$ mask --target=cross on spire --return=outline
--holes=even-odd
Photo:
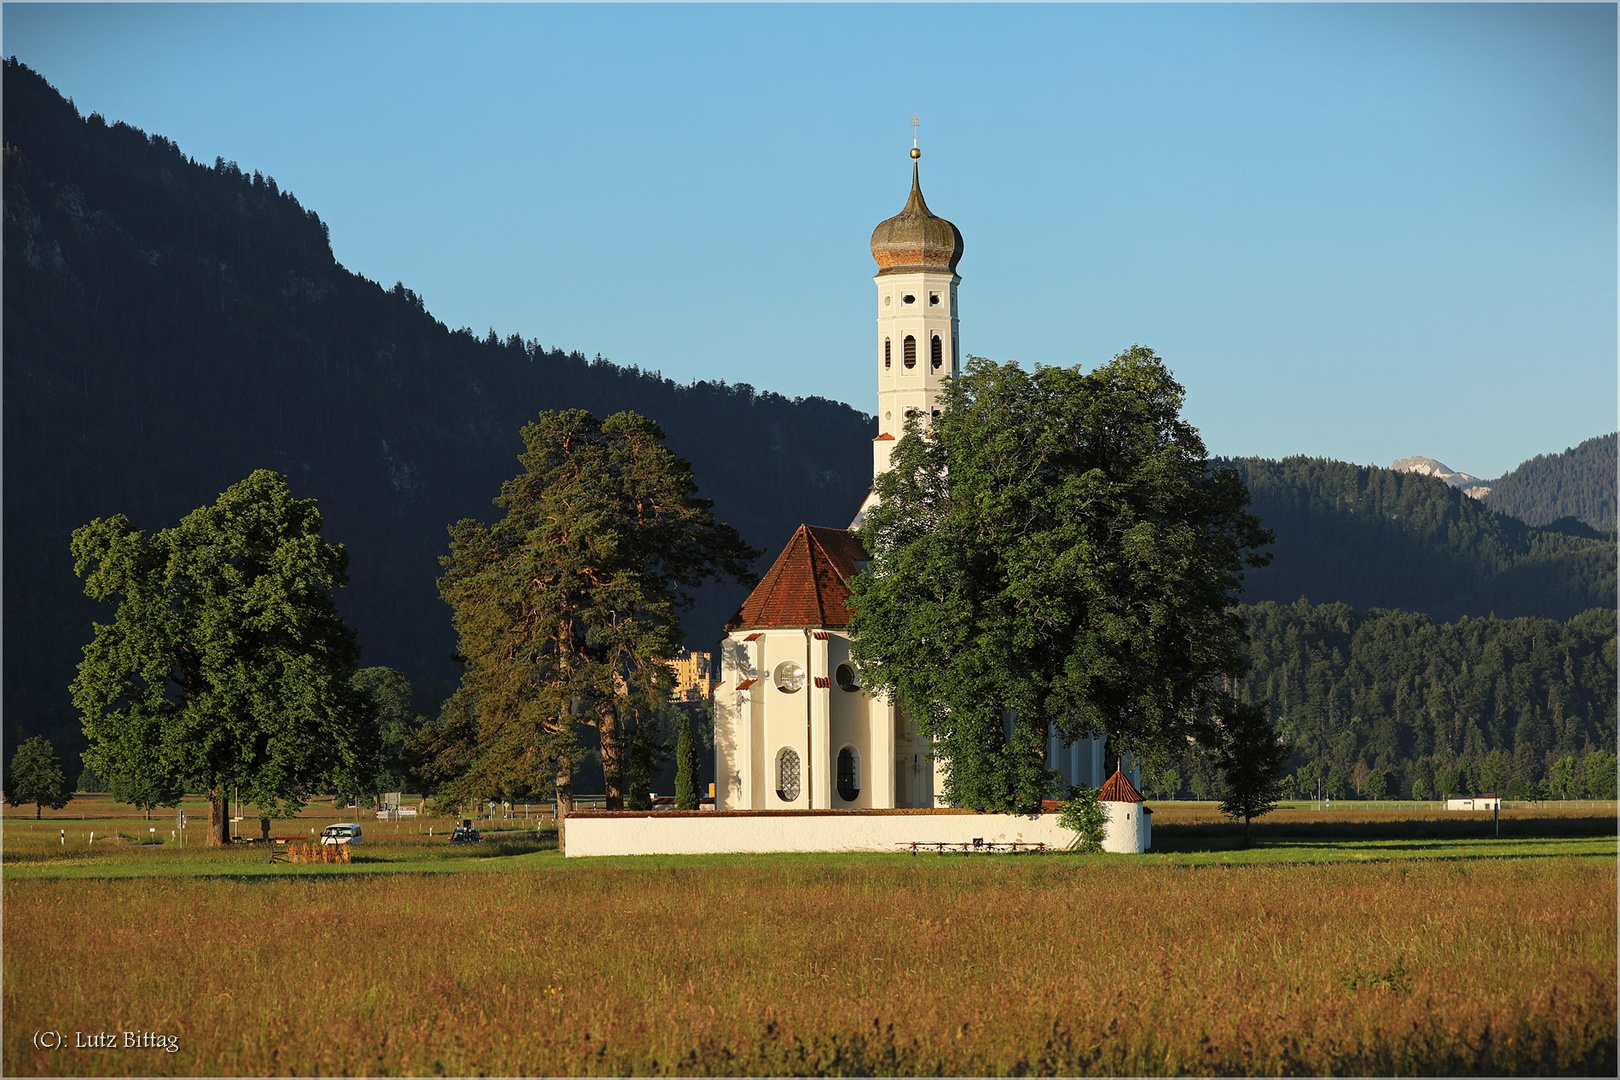
[[[912,117],[909,125],[913,131],[913,141],[914,149],[917,145],[917,130],[920,124],[919,118],[915,113]]]

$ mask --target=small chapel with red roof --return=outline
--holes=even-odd
[[[927,808],[945,805],[942,764],[933,757],[929,740],[892,704],[865,691],[850,652],[851,582],[869,559],[854,531],[873,498],[870,494],[849,528],[802,525],[730,622],[721,645],[721,681],[715,692],[716,810],[803,810]],[[908,416],[936,417],[945,380],[960,371],[957,265],[964,250],[958,227],[930,212],[921,192],[914,145],[912,186],[903,211],[876,226],[869,247],[878,267],[876,356],[879,435],[874,439],[874,474],[888,470],[891,452]],[[1097,787],[1103,785],[1104,746],[1101,737],[1064,744],[1054,731],[1048,738],[1047,763],[1067,784]],[[1116,774],[1133,796],[1136,790],[1123,775]]]

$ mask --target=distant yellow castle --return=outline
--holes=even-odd
[[[712,654],[705,652],[690,652],[683,650],[669,663],[675,675],[675,684],[669,697],[672,702],[694,702],[710,699],[712,692]]]

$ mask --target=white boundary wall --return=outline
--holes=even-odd
[[[571,815],[565,822],[565,850],[568,857],[623,855],[859,851],[907,851],[911,842],[961,844],[981,840],[985,843],[1045,843],[1048,848],[1067,849],[1077,835],[1059,826],[1056,812],[1029,816],[964,813],[821,813],[810,811],[768,813],[728,812]]]

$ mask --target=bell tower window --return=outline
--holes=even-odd
[[[917,345],[915,337],[907,334],[903,341],[903,365],[908,369],[914,368],[917,361]]]
[[[890,369],[892,365],[892,342],[890,338],[885,338],[884,345],[884,365],[886,370]]]
[[[943,361],[943,352],[942,341],[939,335],[932,335],[931,346],[931,367],[936,371],[941,368]]]

